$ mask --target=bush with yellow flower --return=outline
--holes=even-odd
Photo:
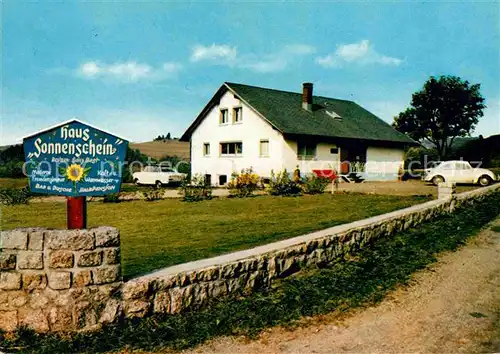
[[[255,173],[254,173],[252,168],[242,169],[241,173],[233,173],[230,181],[228,182],[227,187],[229,190],[231,196],[244,197],[252,196],[254,192],[259,189],[261,178]]]

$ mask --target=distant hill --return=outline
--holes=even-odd
[[[153,141],[149,142],[139,143],[130,143],[129,146],[133,149],[138,149],[142,153],[153,158],[160,158],[166,156],[177,156],[183,159],[188,160],[190,159],[190,146],[189,142],[182,142],[173,138],[172,140]]]

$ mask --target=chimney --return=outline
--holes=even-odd
[[[302,105],[302,108],[307,111],[312,112],[312,108],[313,88],[313,84],[311,83],[303,83]]]

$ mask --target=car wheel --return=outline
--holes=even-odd
[[[439,176],[434,176],[432,179],[432,183],[437,186],[438,185],[441,183],[445,182],[444,178],[442,176],[438,175]]]
[[[156,188],[158,188],[158,189],[162,187],[162,182],[160,181],[156,181],[155,184]]]
[[[492,182],[492,181],[491,177],[487,176],[488,175],[484,175],[479,178],[478,183],[482,186],[487,186],[491,184]]]
[[[136,177],[133,181],[133,182],[135,185],[139,185],[139,181]]]

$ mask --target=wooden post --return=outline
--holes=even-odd
[[[67,197],[67,229],[85,229],[87,226],[87,205],[85,196],[81,196],[77,197]]]

